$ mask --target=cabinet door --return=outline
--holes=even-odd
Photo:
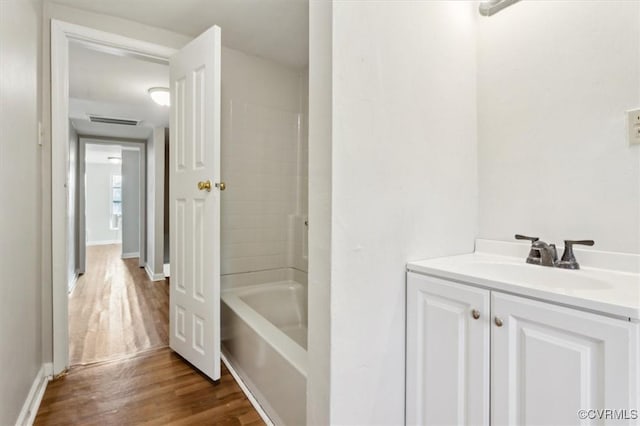
[[[406,423],[412,425],[487,425],[489,421],[489,336],[490,332],[489,291],[453,283],[409,272],[407,288],[407,322]],[[473,309],[479,313],[479,318],[473,319]]]
[[[492,349],[491,382],[492,425],[552,425],[607,424],[604,420],[581,420],[578,416],[578,410],[598,409],[629,410],[638,408],[638,324],[514,296],[492,292],[492,311],[495,318],[491,328]],[[502,321],[502,326],[496,325],[496,317]]]

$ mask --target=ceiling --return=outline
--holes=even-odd
[[[147,139],[155,127],[169,127],[169,108],[158,105],[148,96],[148,89],[152,87],[169,87],[169,66],[126,56],[119,56],[90,49],[83,45],[71,43],[69,54],[69,116],[74,127],[79,134],[84,135],[138,139]],[[110,117],[142,120],[139,126],[123,126],[89,122],[88,114]]]
[[[117,145],[97,144],[86,144],[85,149],[85,153],[86,163],[113,164],[109,159],[109,157],[116,157],[121,158],[121,147]]]
[[[88,100],[98,100],[103,102],[138,105],[149,108],[159,118],[168,117],[168,108],[157,105],[150,98],[147,91],[151,87],[169,87],[169,65],[155,63],[127,56],[119,56],[90,49],[77,43],[71,43],[69,53],[69,97]]]
[[[119,0],[53,0],[57,3],[97,13],[115,16],[179,33],[195,37],[214,24],[221,27],[223,45],[272,60],[292,67],[301,68],[308,64],[308,0]]]

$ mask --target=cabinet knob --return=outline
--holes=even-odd
[[[474,319],[476,320],[480,318],[480,311],[476,309],[472,309],[471,314],[473,318]]]
[[[494,321],[496,325],[496,326],[501,327],[503,326],[503,320],[500,318],[496,316],[494,320]]]

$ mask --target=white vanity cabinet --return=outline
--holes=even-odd
[[[490,291],[454,283],[409,272],[407,288],[406,420],[407,424],[434,425],[489,425],[490,353]]]
[[[406,424],[443,425],[570,425],[615,423],[610,420],[581,420],[577,412],[582,409],[626,410],[624,416],[633,417],[633,410],[640,410],[639,391],[640,380],[638,344],[640,325],[636,323],[567,307],[409,272],[407,286],[407,367]],[[640,424],[635,418],[614,424]]]

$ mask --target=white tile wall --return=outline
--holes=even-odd
[[[306,209],[307,154],[306,127],[301,126],[306,96],[302,94],[307,74],[225,48],[223,52],[221,178],[228,184],[221,201],[221,271],[223,275],[296,267],[306,270],[306,262],[302,262],[304,246],[298,243],[300,232],[294,227],[296,221],[302,227],[304,220],[292,221],[291,217],[300,217],[302,205]]]

